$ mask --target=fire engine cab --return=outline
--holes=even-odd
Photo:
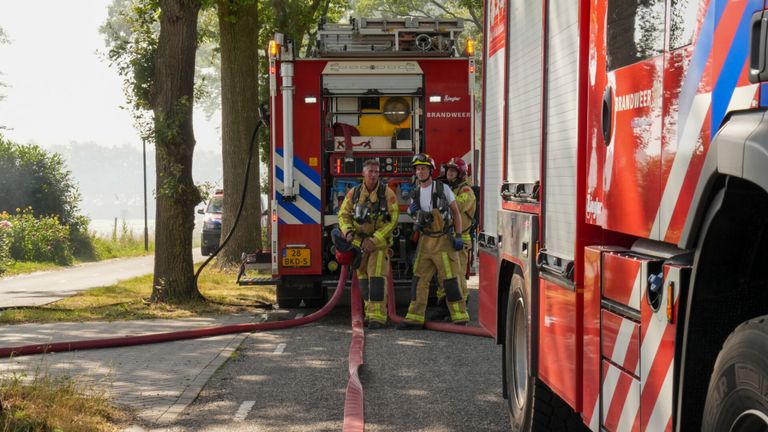
[[[380,162],[381,177],[398,196],[401,212],[393,246],[392,268],[394,283],[410,286],[412,257],[415,246],[411,243],[412,221],[405,211],[413,188],[411,162],[413,154],[427,152],[439,163],[458,155],[474,168],[473,137],[473,87],[475,68],[472,51],[459,46],[463,25],[460,20],[408,19],[351,19],[349,24],[320,23],[316,42],[307,58],[296,58],[292,41],[279,33],[270,45],[271,171],[272,177],[271,228],[271,280],[243,279],[241,283],[276,283],[278,303],[282,306],[316,305],[325,302],[328,286],[335,286],[339,271],[330,239],[330,230],[338,223],[337,212],[348,190],[361,182],[363,161],[374,158]]]
[[[479,238],[481,324],[503,345],[503,381],[513,430],[676,431],[768,431],[768,154],[768,62],[768,12],[763,0],[486,0],[481,173],[483,193],[481,231]]]

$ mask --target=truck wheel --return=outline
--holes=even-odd
[[[739,432],[768,430],[768,315],[742,323],[730,334],[718,356],[709,384],[703,418],[702,431],[724,431]]]
[[[528,337],[528,306],[524,288],[524,278],[515,273],[512,278],[507,308],[504,351],[505,369],[505,384],[508,396],[507,402],[512,431],[581,431],[585,430],[580,417],[542,382],[530,375],[528,356],[530,348]]]

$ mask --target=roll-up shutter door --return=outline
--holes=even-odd
[[[375,90],[382,94],[413,94],[419,92],[422,87],[422,75],[325,75],[323,78],[323,89],[332,94],[363,94],[370,90]]]

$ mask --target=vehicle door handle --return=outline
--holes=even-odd
[[[605,146],[609,146],[611,142],[612,126],[612,90],[610,86],[607,86],[603,95],[602,108],[602,116],[601,120],[602,134]]]
[[[749,81],[753,83],[757,83],[768,80],[768,71],[766,71],[766,34],[768,31],[768,17],[763,10],[752,15],[750,30],[750,40],[749,77]]]

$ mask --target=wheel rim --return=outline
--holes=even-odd
[[[513,338],[513,350],[512,354],[513,368],[512,372],[514,396],[518,408],[522,408],[526,401],[528,380],[527,345],[526,316],[522,298],[518,298],[514,305]]]
[[[761,432],[768,431],[768,416],[763,412],[756,410],[747,410],[736,419],[730,429],[730,432]]]

